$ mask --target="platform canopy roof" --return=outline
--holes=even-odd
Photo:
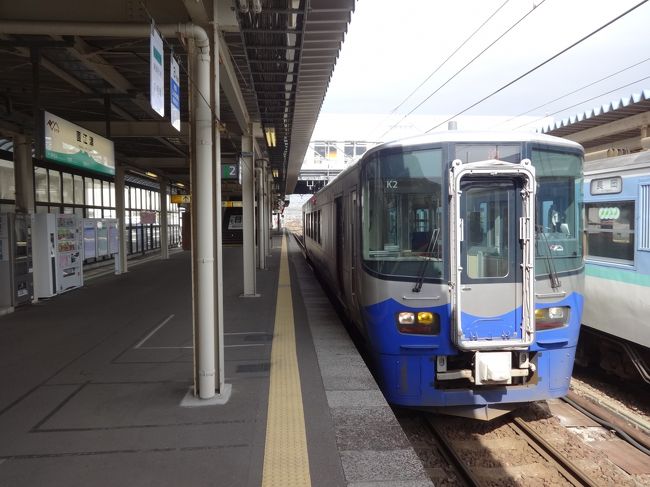
[[[626,149],[632,151],[640,150],[643,145],[642,140],[650,135],[647,128],[650,123],[650,90],[644,90],[641,92],[630,95],[559,121],[542,129],[543,133],[573,140],[583,145],[588,152],[611,148],[618,149]]]
[[[161,174],[178,181],[189,181],[189,136],[188,87],[193,83],[188,62],[186,39],[165,35],[165,77],[169,76],[169,56],[172,51],[181,66],[181,132],[175,131],[169,120],[169,82],[165,83],[166,117],[161,117],[151,109],[149,99],[149,37],[101,36],[62,30],[60,26],[81,23],[150,24],[165,25],[191,22],[200,25],[212,36],[215,17],[222,43],[219,55],[221,86],[220,124],[223,163],[237,161],[241,150],[241,139],[251,126],[262,156],[269,159],[280,195],[292,192],[338,57],[354,7],[354,0],[213,0],[114,0],[106,2],[63,0],[56,2],[23,0],[15,2],[4,2],[0,8],[0,133],[4,144],[15,133],[34,134],[36,108],[43,109],[104,136],[108,118],[118,161],[132,167]],[[265,132],[275,131],[275,146],[266,143]]]

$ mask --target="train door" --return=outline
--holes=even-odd
[[[341,296],[345,296],[344,291],[346,286],[344,285],[345,279],[345,275],[344,270],[345,266],[344,255],[345,227],[344,222],[344,217],[343,198],[340,196],[335,199],[335,218],[336,220],[335,225],[336,235],[335,239],[336,243],[336,257],[337,277],[339,288],[339,292]]]
[[[357,304],[358,304],[357,295],[358,284],[357,279],[357,237],[356,232],[358,228],[356,224],[357,200],[357,194],[356,187],[349,192],[346,216],[347,241],[349,244],[347,251],[347,257],[349,260],[349,275],[349,280],[347,288],[347,301],[350,306],[350,310],[352,314],[357,315],[358,311]]]
[[[451,224],[452,273],[455,340],[458,348],[478,350],[528,345],[532,342],[534,330],[533,309],[533,286],[534,282],[533,261],[534,170],[529,162],[514,164],[497,161],[484,161],[462,165],[456,161],[451,173],[452,202],[450,206]]]

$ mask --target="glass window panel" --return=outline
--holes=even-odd
[[[71,207],[64,207],[63,209],[63,213],[66,214],[73,214],[74,212],[73,208]]]
[[[48,179],[47,170],[43,168],[37,167],[34,168],[35,176],[35,184],[36,202],[48,202]]]
[[[0,160],[0,199],[15,200],[15,187],[14,164],[12,161]]]
[[[468,277],[475,279],[480,278],[503,277],[508,275],[509,243],[509,232],[510,204],[509,195],[513,194],[514,186],[512,182],[505,183],[492,183],[488,186],[463,187],[466,205],[464,217],[465,225],[465,235],[463,244],[466,248],[466,258],[465,267]],[[469,181],[468,185],[477,184]]]
[[[102,206],[102,181],[97,179],[93,179],[94,206]]]
[[[50,202],[61,203],[61,176],[59,171],[49,170],[49,180]]]
[[[48,213],[49,211],[49,209],[47,205],[37,205],[36,208],[36,212],[39,213]]]
[[[63,203],[72,204],[74,203],[73,175],[72,174],[66,173],[62,173],[63,189]]]
[[[458,144],[456,147],[456,157],[466,163],[494,159],[515,163],[521,162],[521,149],[520,144],[516,144]]]
[[[85,204],[91,206],[94,204],[93,191],[93,182],[92,178],[84,178],[85,184]]]
[[[111,206],[110,189],[109,182],[103,180],[102,185],[102,198],[103,206],[105,207],[109,207]]]
[[[441,276],[443,270],[442,251],[442,240],[437,237],[442,229],[443,211],[442,174],[442,150],[436,149],[404,152],[386,152],[374,157],[364,168],[363,214],[362,218],[363,234],[363,256],[365,265],[376,272],[389,275],[418,276],[423,272],[425,277],[433,278]],[[421,266],[422,262],[427,262],[426,266]]]
[[[635,214],[634,201],[617,201],[611,202],[585,203],[586,230],[587,234],[587,254],[590,259],[606,260],[630,264],[634,264],[635,234]]]
[[[142,201],[141,194],[142,192],[140,188],[136,188],[135,191],[135,206],[134,208],[138,209],[142,209]]]
[[[360,156],[364,154],[367,150],[367,145],[365,144],[361,144],[357,143],[355,149],[355,156]]]
[[[537,275],[544,275],[549,272],[550,266],[558,272],[579,268],[582,264],[582,217],[581,213],[582,189],[581,159],[578,155],[542,150],[533,150],[531,159],[536,171],[537,186],[535,227],[537,240],[536,251],[537,263],[536,267]]]
[[[74,175],[74,204],[81,205],[85,204],[84,200],[84,196],[83,179],[80,175]]]
[[[114,208],[116,205],[115,186],[113,182],[109,182],[109,202],[108,206],[112,208]]]

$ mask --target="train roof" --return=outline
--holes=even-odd
[[[650,151],[643,151],[635,153],[619,156],[606,158],[590,161],[585,161],[584,166],[584,170],[585,176],[595,174],[611,172],[614,170],[619,172],[637,169],[650,169]]]
[[[371,150],[380,150],[385,148],[400,147],[408,147],[429,144],[463,142],[491,142],[495,141],[504,142],[529,142],[543,144],[551,144],[573,149],[583,150],[581,145],[570,140],[538,133],[509,131],[467,131],[449,130],[397,140],[379,145]]]

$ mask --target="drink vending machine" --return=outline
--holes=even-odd
[[[45,213],[34,215],[33,228],[34,276],[35,298],[46,298],[79,287],[83,286],[83,250],[82,218],[72,214],[54,214]]]
[[[0,312],[9,311],[18,306],[31,302],[33,298],[32,249],[30,217],[26,214],[20,213],[0,213]]]

